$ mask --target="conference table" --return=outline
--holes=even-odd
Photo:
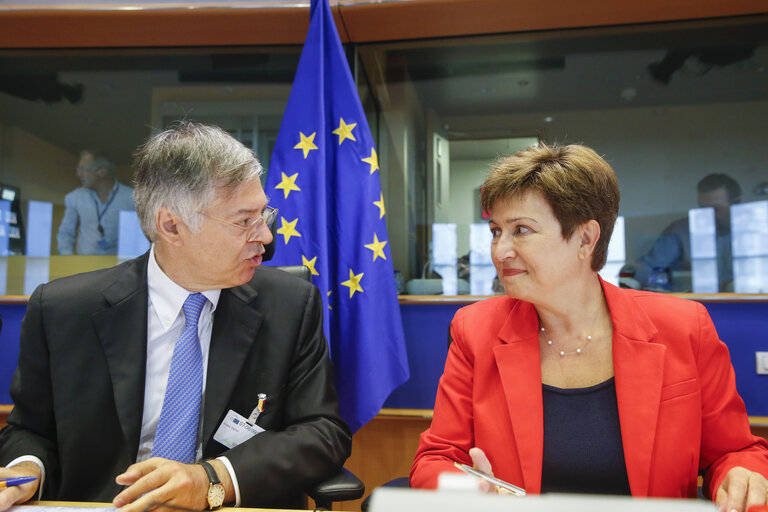
[[[465,512],[469,510],[477,510],[485,512],[507,512],[511,510],[518,512],[613,512],[620,510],[624,512],[717,512],[714,504],[705,500],[689,499],[683,500],[679,499],[635,498],[614,496],[574,495],[557,494],[551,495],[521,497],[492,495],[461,491],[431,491],[391,488],[381,488],[371,503],[372,512],[425,512],[435,510],[446,512]],[[17,507],[18,512],[24,512],[24,508],[31,512],[69,512],[59,507],[81,508],[102,508],[104,512],[114,510],[109,503],[94,503],[47,501],[38,501]],[[273,509],[241,508],[225,508],[220,509],[225,512],[279,512]],[[180,510],[168,507],[167,512]]]
[[[42,512],[44,509],[64,507],[73,509],[78,508],[97,508],[114,510],[111,503],[85,502],[63,501],[31,501],[23,505],[19,505],[19,509],[29,509],[30,512],[34,511],[38,511]],[[243,508],[224,507],[219,510],[226,512],[306,512],[306,510],[276,509],[252,508]],[[156,509],[161,511],[176,512],[184,509],[181,509],[168,507]]]

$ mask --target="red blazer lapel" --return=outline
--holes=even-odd
[[[603,283],[603,288],[610,312],[614,328],[613,337],[613,358],[617,399],[624,454],[632,496],[647,496],[651,477],[651,464],[660,403],[666,346],[652,342],[658,331],[642,309],[629,294],[607,283]]]
[[[525,489],[532,492],[540,492],[541,482],[543,447],[543,413],[540,359],[537,328],[538,324],[535,310],[531,304],[519,300],[498,334],[503,343],[493,349],[503,389],[519,458]]]

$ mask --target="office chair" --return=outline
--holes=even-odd
[[[342,467],[338,474],[318,484],[312,488],[305,491],[307,495],[315,501],[316,509],[320,509],[331,510],[332,503],[338,501],[346,501],[355,500],[361,498],[365,491],[365,487],[362,481],[356,475]],[[311,283],[311,276],[310,269],[302,264],[298,266],[283,266],[273,267],[305,280]],[[274,249],[270,252],[274,253]]]
[[[342,467],[338,474],[322,482],[311,489],[307,490],[307,495],[315,501],[316,509],[331,510],[333,502],[342,501],[349,501],[358,499],[362,497],[365,491],[365,487],[363,483],[356,475]]]

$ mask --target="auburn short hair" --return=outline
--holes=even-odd
[[[620,194],[615,174],[610,165],[591,148],[581,145],[549,145],[540,143],[498,160],[486,178],[481,191],[481,202],[483,209],[490,212],[499,201],[505,201],[531,191],[540,193],[549,204],[561,226],[562,239],[569,240],[577,227],[590,220],[597,220],[601,232],[592,257],[591,266],[594,271],[600,270],[606,263],[608,246],[618,213]]]

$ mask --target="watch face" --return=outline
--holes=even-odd
[[[211,484],[209,487],[207,499],[210,509],[221,507],[224,501],[225,495],[225,491],[224,486],[220,483],[216,484]]]

